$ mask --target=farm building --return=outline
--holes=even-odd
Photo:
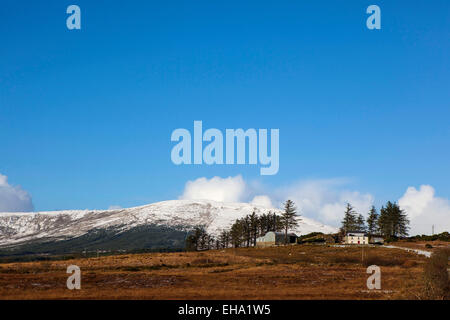
[[[344,243],[347,244],[369,244],[369,238],[367,233],[360,231],[348,231],[345,236],[344,239]]]
[[[277,245],[281,245],[285,244],[285,233],[281,232],[275,232],[271,231],[269,232],[268,232],[263,236],[256,239],[256,246],[261,247],[273,246]],[[295,244],[297,241],[297,235],[293,233],[288,233],[287,236],[287,242],[290,244]]]
[[[383,236],[379,235],[370,235],[369,238],[369,243],[372,244],[382,244],[384,243],[384,239]]]

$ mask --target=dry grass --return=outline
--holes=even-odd
[[[411,242],[403,241],[399,241],[392,243],[392,245],[413,249],[417,249],[421,250],[434,252],[434,251],[447,248],[450,249],[450,243],[444,241],[437,240],[433,241],[419,241]],[[428,247],[431,246],[431,248]]]
[[[425,299],[433,299],[446,300],[450,299],[450,287],[448,266],[448,262],[450,255],[450,249],[441,249],[434,252],[429,260],[426,264],[424,268],[423,281],[424,279],[424,286],[421,297]]]
[[[12,263],[0,265],[0,299],[6,299],[375,299],[410,298],[405,292],[420,292],[421,286],[420,279],[425,258],[403,250],[382,248],[334,247],[315,245],[299,245],[295,246],[268,248],[249,248],[218,250],[202,252],[138,254],[62,261],[42,262]],[[374,291],[367,290],[366,283],[367,278],[366,265],[378,264],[382,271],[382,290]],[[71,291],[66,288],[66,267],[72,264],[78,265],[82,272],[82,289]]]

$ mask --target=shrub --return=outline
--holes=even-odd
[[[403,263],[402,267],[408,268],[415,267],[417,264],[417,262],[413,260],[407,260]]]
[[[388,236],[390,237],[385,238],[384,242],[387,243],[395,242],[398,241],[398,237],[392,236]]]
[[[124,271],[133,272],[137,272],[141,271],[141,268],[132,266],[125,266],[127,267],[123,267],[122,270]]]
[[[48,261],[43,261],[39,263],[39,267],[36,269],[39,269],[39,271],[46,272],[50,271],[52,264]]]
[[[450,249],[444,249],[436,251],[432,254],[429,260],[424,267],[424,290],[423,294],[424,298],[428,299],[439,300],[446,299],[450,299],[450,288],[448,272],[447,270],[448,266],[448,261],[450,254]]]
[[[387,258],[375,255],[368,255],[364,260],[363,265],[367,267],[368,266],[372,265],[381,266],[404,266],[407,260],[403,257],[393,257]]]
[[[427,243],[425,246],[425,248],[426,248],[430,249],[434,247],[432,245]]]
[[[333,257],[330,260],[335,263],[351,263],[349,264],[359,263],[361,262],[361,258],[356,256],[346,255],[337,255]]]
[[[437,240],[444,241],[450,241],[450,233],[448,232],[444,232],[440,234],[428,235],[419,235],[408,238],[409,241],[417,241],[415,240],[422,241],[433,241]]]
[[[211,259],[203,258],[198,258],[193,260],[192,259],[192,264],[195,265],[203,265],[213,263],[215,262]]]

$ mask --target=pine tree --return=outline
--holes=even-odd
[[[368,232],[372,235],[378,233],[378,214],[374,206],[373,205],[369,212],[369,215],[367,219]]]
[[[405,212],[395,203],[388,201],[385,207],[381,207],[380,214],[378,220],[378,225],[381,232],[384,236],[389,237],[400,237],[408,235],[409,225],[409,221]]]
[[[246,247],[248,247],[250,246],[251,236],[251,232],[250,217],[248,214],[242,221],[244,234],[243,234],[245,242],[246,242]]]
[[[235,248],[237,248],[241,246],[243,238],[243,224],[241,219],[239,219],[235,221],[230,230],[230,236],[232,244]]]
[[[198,248],[202,250],[207,249],[209,249],[209,241],[210,239],[208,235],[204,229],[203,229],[199,239],[199,243]]]
[[[195,234],[189,234],[186,238],[186,244],[185,242],[186,251],[196,251],[197,249],[197,240],[194,235]]]
[[[208,242],[207,247],[209,251],[211,249],[214,248],[216,241],[216,240],[213,236],[208,234],[207,237],[207,244]]]
[[[186,248],[188,251],[197,250],[208,248],[209,244],[209,238],[210,236],[208,235],[204,226],[196,226],[193,231],[186,239]]]
[[[273,217],[273,231],[278,232],[283,231],[284,227],[284,222],[283,224],[282,217],[278,215],[277,216],[274,212]]]
[[[259,218],[259,233],[262,237],[263,236],[268,232],[271,231],[275,231],[274,224],[275,226],[274,220],[275,212],[273,215],[271,211],[270,211],[266,214],[262,214]]]
[[[378,228],[380,232],[383,236],[387,237],[391,236],[392,231],[390,219],[388,212],[383,205],[380,210],[380,213],[378,219]]]
[[[268,231],[280,231],[285,229],[285,224],[281,217],[269,211],[269,213],[258,216],[255,210],[252,214],[240,219],[236,220],[228,232],[224,231],[219,235],[219,240],[223,247],[227,247],[230,242],[234,247],[249,246],[256,246],[256,238],[261,235],[265,235]]]
[[[298,225],[296,208],[294,202],[291,200],[287,200],[284,205],[285,209],[281,217],[281,221],[282,221],[285,233],[285,242],[287,245],[288,241],[287,234],[289,229],[293,227]]]
[[[264,235],[268,232],[273,231],[275,232],[283,230],[284,228],[281,221],[281,217],[270,211],[266,214],[262,214],[259,218],[259,225],[260,235]]]
[[[256,214],[256,207],[249,217],[250,236],[251,237],[252,245],[255,246],[256,246],[256,240],[258,236],[258,224],[259,224],[257,215]]]
[[[228,245],[230,241],[230,232],[229,232],[225,230],[220,234],[218,241],[219,239],[220,245],[223,248],[228,248]]]
[[[356,229],[357,229],[358,225],[357,224],[357,220],[356,213],[350,203],[347,203],[344,217],[341,223],[341,233],[345,234],[349,231]]]
[[[409,222],[410,222],[405,211],[400,209],[400,208],[396,203],[395,206],[396,210],[394,215],[395,219],[394,228],[394,235],[396,236],[403,237],[408,236],[409,230]]]
[[[366,231],[366,227],[364,217],[363,218],[362,214],[359,214],[357,218],[356,224],[357,226],[357,230],[360,231]]]

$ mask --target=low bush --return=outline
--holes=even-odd
[[[448,232],[443,232],[443,233],[431,235],[419,235],[412,237],[408,238],[408,241],[416,240],[421,241],[434,241],[438,240],[443,241],[450,241],[450,233]]]
[[[136,272],[141,271],[141,268],[138,267],[129,266],[121,268],[123,271],[133,272]]]
[[[403,263],[402,267],[409,268],[417,266],[417,262],[413,260],[407,260]]]
[[[330,261],[334,263],[347,263],[352,264],[357,263],[361,263],[361,258],[359,257],[354,256],[350,255],[335,255],[334,257],[330,257]]]
[[[424,281],[423,298],[427,299],[440,300],[446,300],[450,299],[450,287],[448,271],[448,261],[450,254],[450,248],[435,251],[432,255],[429,260],[424,267],[424,276],[423,274]]]
[[[375,255],[369,255],[364,259],[363,264],[365,266],[375,265],[378,266],[404,266],[407,260],[403,257],[383,257]]]

